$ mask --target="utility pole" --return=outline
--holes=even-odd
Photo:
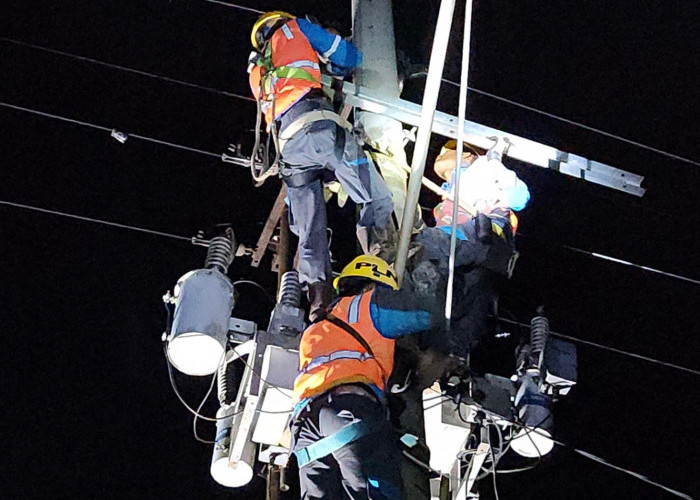
[[[368,88],[383,99],[398,102],[400,92],[395,45],[392,0],[352,0],[353,42],[363,53],[363,64],[355,71],[355,85]],[[405,204],[407,175],[406,170],[408,166],[404,148],[403,122],[387,116],[367,111],[361,111],[356,114],[356,123],[363,134],[363,140],[377,151],[371,155],[379,168],[393,196],[394,210],[397,220],[401,221]]]
[[[363,63],[356,73],[355,84],[359,87],[369,88],[376,95],[387,101],[399,102],[400,89],[397,68],[392,4],[391,0],[352,0],[353,42],[363,53]],[[404,214],[408,165],[404,148],[403,122],[389,116],[368,111],[362,111],[356,115],[356,123],[363,132],[363,140],[377,150],[371,156],[379,168],[392,194],[397,222],[403,219],[414,220]],[[391,394],[390,398],[399,398],[404,409],[398,419],[401,433],[421,437],[420,443],[411,450],[411,455],[417,455],[427,462],[428,451],[425,442],[422,396],[419,391],[409,390],[398,394]],[[428,470],[404,457],[401,464],[401,478],[406,498],[430,498],[430,476]]]

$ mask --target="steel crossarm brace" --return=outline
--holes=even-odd
[[[517,160],[540,167],[553,169],[565,174],[641,197],[645,191],[641,186],[643,177],[575,154],[564,152],[543,144],[470,121],[464,120],[464,141],[488,151],[495,143],[494,137],[502,137],[511,142],[507,155]],[[409,126],[419,126],[421,105],[398,98],[380,97],[366,88],[357,86],[351,82],[344,82],[345,103],[375,113],[385,115],[400,121]],[[458,121],[456,117],[436,110],[431,132],[453,139],[457,138]],[[324,86],[330,88],[331,77],[322,76]]]

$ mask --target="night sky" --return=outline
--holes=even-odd
[[[533,199],[520,218],[519,261],[513,278],[501,296],[501,306],[524,323],[544,303],[553,331],[699,370],[698,285],[591,257],[562,248],[562,244],[699,279],[697,226],[700,148],[697,128],[700,9],[693,2],[509,1],[474,2],[470,83],[473,87],[690,160],[676,159],[473,92],[469,96],[467,116],[472,120],[646,176],[647,193],[642,199],[511,160],[506,161],[529,185]],[[202,266],[206,251],[184,240],[112,227],[0,204],[0,433],[3,443],[0,489],[3,498],[265,498],[256,482],[246,492],[222,489],[209,476],[211,446],[194,441],[191,418],[170,389],[160,338],[166,322],[161,297],[185,272]],[[231,142],[250,138],[255,108],[250,101],[50,53],[7,41],[11,39],[248,97],[246,66],[253,13],[201,0],[44,1],[3,0],[0,9],[0,102],[218,154]],[[205,155],[131,137],[122,145],[105,131],[0,106],[0,200],[139,227],[188,238],[213,224],[232,222],[238,241],[253,247],[280,186],[275,179],[256,190],[247,170]],[[555,438],[692,496],[698,495],[698,375],[579,344],[579,385],[554,408]],[[662,490],[558,447],[534,471],[497,477],[501,499],[675,499]],[[394,1],[397,47],[412,64],[427,64],[438,7],[437,1]],[[350,1],[241,2],[244,6],[312,15],[345,34],[350,33]],[[330,208],[336,269],[354,255],[354,231],[347,219],[353,208]],[[518,330],[502,325],[513,333],[507,340],[484,339],[484,359],[498,359],[492,371],[507,376],[513,369]],[[266,325],[269,309],[259,290],[241,285],[234,315]],[[273,294],[276,280],[267,257],[256,271],[244,257],[233,262],[229,276],[257,280]],[[444,77],[459,81],[462,14],[459,6]],[[209,383],[178,376],[186,400],[197,406]],[[438,108],[456,115],[457,89],[444,84]],[[419,103],[424,77],[407,80],[402,97]],[[211,440],[214,426],[200,422],[200,435]],[[424,193],[420,204],[432,208],[437,198]],[[213,398],[202,410],[209,416],[217,410]],[[444,139],[433,138],[429,162]],[[482,498],[493,498],[488,479]]]

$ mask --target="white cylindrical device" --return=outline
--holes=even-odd
[[[554,444],[551,432],[553,428],[552,416],[549,407],[551,401],[549,396],[540,393],[532,375],[528,373],[522,379],[521,385],[516,396],[515,404],[518,411],[519,418],[523,426],[510,441],[511,447],[517,454],[529,458],[536,458],[548,454],[553,448]]]
[[[174,290],[175,312],[167,349],[170,362],[180,371],[188,375],[201,376],[213,374],[221,362],[225,351],[230,318],[234,303],[233,286],[230,280],[216,268],[191,271],[180,278]]]
[[[251,440],[246,443],[240,460],[234,464],[229,464],[229,458],[232,441],[235,437],[240,423],[240,415],[233,416],[233,406],[222,407],[217,411],[217,418],[223,418],[217,421],[217,431],[210,469],[210,473],[216,482],[227,487],[241,487],[249,483],[252,479],[254,474],[253,467],[255,460],[256,445]]]

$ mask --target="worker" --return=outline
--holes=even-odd
[[[297,269],[302,282],[308,284],[311,320],[324,310],[332,298],[331,269],[328,247],[326,210],[323,194],[323,181],[330,177],[337,179],[353,201],[362,206],[357,228],[358,238],[365,253],[378,253],[393,246],[385,242],[394,238],[391,194],[379,173],[364,154],[348,122],[335,113],[321,89],[321,61],[333,76],[345,78],[361,63],[362,55],[352,44],[309,21],[281,11],[264,13],[254,24],[251,34],[251,42],[256,51],[249,66],[251,88],[280,154],[279,172],[286,185],[291,230],[299,237]]]
[[[361,255],[347,265],[334,283],[339,296],[322,319],[312,324],[303,334],[299,347],[300,371],[294,385],[295,407],[291,423],[293,450],[299,463],[301,495],[302,499],[403,499],[399,467],[401,455],[398,441],[389,421],[385,394],[387,381],[393,369],[395,339],[402,336],[428,330],[435,316],[419,307],[415,297],[405,290],[398,290],[396,274],[386,262],[376,256]]]
[[[501,282],[510,277],[518,255],[514,241],[517,218],[514,213],[526,207],[530,197],[528,187],[514,172],[506,168],[500,160],[465,150],[462,159],[456,240],[451,328],[436,332],[431,338],[431,348],[422,354],[418,371],[425,379],[420,385],[431,384],[445,366],[454,367],[455,360],[466,360],[468,354],[475,346],[486,325],[487,315],[495,303]],[[453,202],[446,200],[435,208],[436,227],[425,228],[414,240],[419,249],[409,264],[410,280],[413,290],[424,300],[444,304],[449,270],[450,243]],[[445,188],[454,195],[454,171],[456,167],[456,141],[450,141],[442,149],[434,164],[434,171],[447,182]]]

